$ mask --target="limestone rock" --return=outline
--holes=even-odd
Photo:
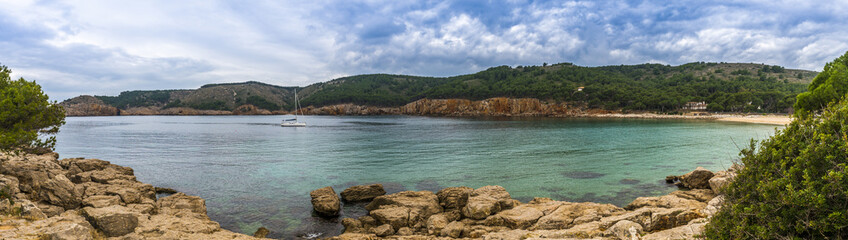
[[[414,233],[411,228],[407,227],[404,227],[397,230],[396,234],[402,236],[409,236],[414,234]]]
[[[340,194],[343,200],[348,202],[365,201],[373,199],[376,197],[387,194],[383,188],[382,184],[373,184],[371,185],[361,185],[353,186],[344,190]]]
[[[40,198],[54,205],[60,206],[66,209],[71,209],[79,207],[79,206],[82,201],[82,189],[78,189],[65,175],[55,175],[53,178],[46,181],[40,187],[38,193]]]
[[[611,234],[621,240],[634,240],[632,239],[638,240],[641,235],[643,231],[643,227],[638,224],[628,220],[622,220],[613,225],[609,230]]]
[[[182,211],[186,211],[194,213],[206,215],[207,211],[206,210],[205,200],[199,197],[195,196],[190,196],[183,193],[178,193],[170,196],[164,197],[157,201],[159,211],[163,213],[170,214]]]
[[[439,213],[441,214],[436,214],[429,217],[427,221],[426,227],[427,227],[428,234],[433,235],[439,235],[444,227],[450,222],[443,213]]]
[[[47,215],[43,213],[41,209],[37,207],[37,205],[28,200],[24,199],[19,199],[12,208],[19,208],[21,211],[21,216],[29,219],[38,220],[47,218]]]
[[[436,194],[439,200],[439,204],[445,209],[460,209],[464,207],[467,203],[470,194],[475,190],[468,187],[462,187],[451,187],[440,190]]]
[[[594,215],[591,220],[594,220],[595,217],[601,217],[601,218],[619,215],[623,213],[625,210],[610,204],[587,203],[578,203],[562,202],[560,206],[553,211],[540,218],[530,230],[549,229],[567,229],[585,222],[586,216]],[[575,221],[578,219],[582,219],[579,221]]]
[[[657,240],[680,239],[694,239],[703,232],[704,226],[707,224],[704,222],[699,222],[693,221],[693,223],[669,229],[648,234],[642,237],[643,240]]]
[[[469,196],[467,204],[462,209],[462,214],[466,217],[474,219],[483,219],[502,210],[512,208],[514,204],[508,192],[503,187],[497,186],[486,186],[474,190]]]
[[[59,223],[44,230],[44,234],[48,239],[55,240],[87,240],[94,239],[91,233],[93,229],[91,225],[87,223],[63,222]]]
[[[691,220],[705,217],[691,209],[680,208],[668,209],[657,208],[652,210],[651,219],[650,223],[645,225],[645,230],[650,231],[656,231],[663,230],[685,225]]]
[[[17,178],[12,176],[2,175],[0,175],[0,191],[4,192],[9,195],[13,196],[19,192],[20,192],[19,187],[19,182]]]
[[[680,191],[675,191],[670,194],[686,199],[694,200],[702,202],[707,202],[714,198],[716,195],[713,190],[707,189],[690,189],[692,190]]]
[[[343,218],[341,222],[344,228],[344,233],[354,233],[361,232],[363,227],[363,225],[361,221],[356,219],[350,218]]]
[[[708,202],[706,207],[704,208],[703,213],[709,217],[711,217],[715,215],[721,208],[724,203],[725,197],[725,195],[721,195],[719,196],[714,198]]]
[[[61,207],[49,204],[42,201],[37,203],[36,204],[36,205],[48,218],[51,217],[59,215],[63,212],[65,211],[65,209]]]
[[[373,229],[375,234],[378,236],[383,237],[388,236],[394,234],[394,231],[392,225],[388,224],[383,224],[385,225],[381,225]]]
[[[370,215],[374,217],[379,223],[383,224],[387,224],[391,225],[394,229],[398,229],[410,226],[410,209],[406,207],[388,207],[374,210],[370,212]]]
[[[139,221],[136,215],[132,214],[126,207],[114,205],[109,207],[97,208],[87,207],[83,209],[83,214],[93,226],[102,231],[106,236],[111,237],[123,236],[134,231],[137,226]]]
[[[543,212],[535,208],[527,206],[519,206],[514,208],[500,212],[486,219],[486,225],[491,226],[505,226],[514,229],[524,229],[531,226],[536,223],[536,221],[544,215]]]
[[[82,204],[85,206],[88,206],[96,208],[100,208],[115,205],[121,205],[121,199],[119,196],[107,195],[97,195],[95,196],[91,196],[84,199]]]
[[[709,181],[714,175],[714,173],[702,167],[698,167],[694,170],[684,175],[680,176],[680,181],[683,187],[691,189],[710,189]]]
[[[720,194],[724,193],[725,188],[732,182],[736,175],[735,173],[723,171],[719,171],[716,175],[709,179],[709,185],[711,190],[716,194]]]
[[[624,208],[630,210],[646,207],[675,208],[702,209],[706,206],[706,203],[695,200],[687,199],[674,195],[664,195],[666,196],[654,197],[640,197],[636,199]]]
[[[365,216],[360,217],[356,220],[358,220],[363,223],[362,224],[363,228],[368,229],[368,228],[372,228],[377,226],[377,220],[373,217],[367,215]]]
[[[310,192],[311,202],[315,211],[321,215],[329,217],[337,216],[339,212],[340,208],[340,201],[334,190],[330,186],[318,189]]]
[[[397,206],[406,207],[412,209],[417,209],[421,211],[423,215],[427,217],[440,212],[443,210],[439,204],[437,195],[429,191],[404,191],[396,193],[377,197],[370,203],[365,208],[370,211],[381,208],[385,206]]]
[[[466,226],[462,223],[463,222],[455,221],[448,224],[442,229],[441,236],[445,237],[458,238],[460,237],[462,233]]]

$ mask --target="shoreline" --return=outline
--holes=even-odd
[[[339,220],[345,229],[340,236],[324,236],[330,239],[395,239],[405,236],[415,235],[423,239],[444,239],[492,237],[500,239],[523,239],[519,236],[556,237],[576,237],[612,239],[625,239],[626,233],[635,231],[647,239],[684,235],[695,236],[720,205],[721,189],[734,175],[733,170],[713,172],[700,168],[684,175],[667,177],[666,181],[691,190],[679,190],[664,196],[640,197],[624,207],[590,202],[577,203],[538,197],[525,203],[514,199],[500,186],[488,186],[475,189],[464,187],[450,187],[437,192],[425,191],[405,191],[387,194],[383,190],[365,207],[369,214],[356,219],[348,218]],[[220,239],[257,239],[252,236],[222,229],[219,223],[208,217],[204,198],[177,193],[167,196],[158,196],[160,189],[136,180],[132,169],[97,159],[72,158],[60,160],[55,152],[41,155],[28,154],[17,156],[0,154],[0,185],[9,191],[9,201],[0,198],[0,238],[23,239],[47,237],[53,239],[127,238]],[[338,195],[330,188],[330,195],[322,199],[334,199],[338,205]],[[270,232],[261,227],[258,231],[260,239]],[[346,194],[347,190],[341,192],[342,199],[358,193]],[[12,216],[17,208],[20,216]],[[313,195],[313,206],[317,206]]]

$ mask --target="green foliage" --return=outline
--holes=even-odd
[[[189,105],[188,107],[200,110],[228,110],[228,107],[227,107],[225,102],[220,100],[214,100],[216,101],[201,102],[203,103],[193,104]]]
[[[125,91],[120,93],[119,96],[95,96],[107,104],[116,107],[123,109],[134,107],[160,106],[168,104],[171,97],[171,92],[178,90],[153,90],[151,91]]]
[[[751,75],[751,72],[747,70],[743,69],[739,69],[741,70],[732,71],[731,74],[734,75]]]
[[[306,106],[320,106],[345,103],[351,103],[361,105],[384,106],[400,106],[417,99],[418,94],[443,82],[446,78],[419,77],[398,75],[377,74],[361,75],[342,78],[325,83],[316,84],[318,91],[309,95],[302,99],[301,105]]]
[[[727,189],[726,201],[725,205],[706,227],[705,236],[709,239],[841,239],[848,235],[848,126],[848,98],[823,110],[820,116],[808,115],[797,119],[771,138],[760,143],[759,147],[752,141],[750,146],[741,152],[743,168]]]
[[[278,110],[282,107],[269,101],[261,97],[257,96],[250,96],[246,99],[245,103],[253,105],[257,107],[268,110]]]
[[[798,95],[795,105],[796,115],[802,115],[816,112],[829,104],[842,98],[848,91],[848,51],[845,54],[826,64],[823,71],[816,76],[808,87],[808,91]]]
[[[53,102],[49,102],[48,96],[44,94],[39,85],[21,78],[13,81],[10,77],[11,71],[5,66],[0,66],[0,151],[21,150],[27,152],[40,153],[53,150],[56,140],[54,135],[43,139],[39,139],[39,133],[46,134],[54,134],[59,131],[59,127],[65,123],[65,116],[62,107]]]

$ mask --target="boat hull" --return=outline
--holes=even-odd
[[[280,124],[282,125],[280,126],[285,127],[306,127],[306,123],[304,122],[284,122]]]

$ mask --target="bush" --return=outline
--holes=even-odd
[[[752,141],[751,146],[740,153],[744,167],[727,189],[725,206],[713,218],[704,231],[707,239],[841,239],[848,235],[848,126],[848,98],[823,110],[820,116],[810,115],[798,118],[774,136],[760,143],[759,147]]]
[[[11,70],[4,66],[0,66],[0,151],[20,150],[26,152],[41,153],[53,150],[56,140],[54,135],[43,139],[39,139],[39,133],[46,134],[54,134],[59,131],[59,127],[65,123],[65,116],[62,107],[53,102],[49,102],[48,96],[43,93],[40,86],[34,82],[29,82],[22,78],[14,81],[10,79]]]
[[[809,113],[813,113],[827,105],[842,98],[848,91],[848,51],[844,55],[825,65],[824,70],[815,77],[808,87],[808,91],[798,95],[797,100],[794,106],[797,115],[801,115]]]

